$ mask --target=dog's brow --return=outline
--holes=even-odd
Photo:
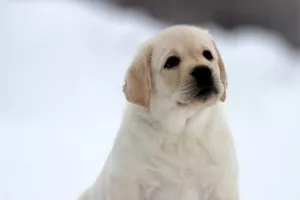
[[[166,55],[167,57],[172,56],[180,56],[179,52],[174,48],[170,49],[165,48],[167,49],[165,51],[168,53]]]

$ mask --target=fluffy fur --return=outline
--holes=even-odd
[[[239,200],[238,183],[238,169],[233,142],[223,109],[221,101],[225,101],[227,84],[227,78],[224,64],[220,54],[212,38],[208,32],[199,28],[190,26],[174,26],[164,30],[140,46],[127,74],[123,90],[129,103],[125,112],[123,121],[110,154],[98,179],[79,199],[84,200]],[[190,76],[192,69],[200,65],[206,65],[212,70],[215,88],[219,92],[197,99],[194,94],[195,86]],[[180,56],[181,62],[175,69],[164,69],[164,64],[170,55]],[[203,57],[203,50],[210,50],[214,58],[211,62]]]

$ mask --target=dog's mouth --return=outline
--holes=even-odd
[[[219,94],[219,90],[213,84],[212,86],[200,87],[193,87],[187,91],[183,91],[180,96],[179,100],[177,101],[177,105],[180,106],[185,106],[190,104],[191,103],[202,102],[204,103],[213,97],[218,95]]]
[[[211,95],[218,94],[219,92],[219,90],[213,85],[211,86],[204,87],[200,89],[199,90],[196,96],[195,97],[196,99],[200,99],[201,101],[201,99]]]

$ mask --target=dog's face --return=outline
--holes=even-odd
[[[226,97],[226,90],[227,84],[225,68],[219,52],[212,38],[208,32],[198,28],[189,26],[175,26],[162,31],[153,38],[142,45],[128,71],[124,87],[124,91],[128,100],[133,103],[149,108],[151,101],[151,96],[167,99],[173,104],[177,106],[200,106],[204,107],[214,104],[219,100],[224,101]]]

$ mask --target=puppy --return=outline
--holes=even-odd
[[[239,200],[238,183],[238,169],[233,140],[222,108],[222,103],[226,98],[227,78],[223,61],[211,35],[205,30],[193,26],[183,25],[177,25],[165,29],[141,45],[127,73],[123,91],[129,103],[122,124],[115,140],[114,145],[101,173],[96,181],[79,199],[84,200]]]

